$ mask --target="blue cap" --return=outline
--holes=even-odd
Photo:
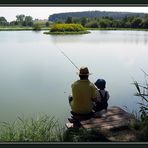
[[[96,84],[97,88],[102,89],[104,89],[106,84],[106,81],[103,79],[98,79],[95,83],[95,86]]]

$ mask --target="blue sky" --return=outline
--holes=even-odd
[[[11,21],[16,19],[16,15],[21,14],[30,15],[34,18],[33,19],[37,18],[40,19],[48,19],[48,16],[55,13],[67,12],[88,11],[96,10],[103,11],[109,11],[126,12],[141,12],[148,13],[148,7],[0,7],[0,16],[4,16],[8,21]]]

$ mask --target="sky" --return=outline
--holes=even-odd
[[[97,10],[102,11],[106,11],[123,12],[137,12],[148,13],[148,7],[63,7],[59,6],[61,7],[0,7],[0,17],[3,16],[8,20],[6,21],[11,21],[16,20],[16,15],[24,14],[25,16],[29,15],[33,17],[33,19],[48,19],[49,15],[51,15],[55,13],[68,12],[74,12],[89,11],[93,11]]]

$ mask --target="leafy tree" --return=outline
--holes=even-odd
[[[58,24],[62,24],[64,22],[59,21],[55,22]]]
[[[11,21],[10,24],[10,26],[14,26],[18,25],[18,22],[16,21]]]
[[[25,19],[25,15],[23,14],[19,15],[17,15],[16,18],[17,18],[16,21],[17,21],[19,25],[23,25],[22,24]]]
[[[68,17],[66,21],[64,22],[68,24],[74,23],[73,22],[72,17]]]
[[[87,26],[85,27],[92,28],[98,28],[99,26],[98,22],[96,21],[91,21],[85,25]]]
[[[82,17],[80,21],[81,21],[81,25],[85,27],[85,26],[87,22],[87,18],[86,17]]]
[[[101,19],[99,22],[99,26],[102,28],[107,28],[108,26],[108,21],[107,23],[106,19]]]
[[[142,23],[142,19],[138,17],[136,17],[132,20],[131,25],[131,27],[134,28],[140,28]]]
[[[122,26],[122,22],[119,20],[113,20],[112,23],[112,27],[115,28],[121,28]]]
[[[142,23],[142,27],[146,29],[148,29],[148,15],[145,15],[144,19]]]
[[[90,19],[96,18],[97,19],[103,17],[106,19],[110,19],[111,21],[112,17],[114,19],[118,19],[120,20],[124,18],[125,17],[130,17],[135,16],[144,17],[145,14],[143,13],[135,13],[123,12],[125,13],[121,12],[115,12],[99,11],[86,11],[82,12],[74,12],[62,13],[54,14],[49,16],[48,20],[53,22],[57,22],[57,20],[59,20],[63,22],[65,22],[69,16],[73,18],[77,18],[79,19],[83,17],[86,17]]]
[[[23,14],[19,15],[17,15],[16,18],[17,18],[16,21],[18,24],[18,25],[25,26],[33,26],[33,18],[30,16],[26,16]]]
[[[73,18],[73,23],[77,24],[81,24],[81,22],[79,18],[75,18],[74,20]]]
[[[0,17],[0,24],[1,26],[5,26],[9,24],[8,23],[5,17]]]
[[[50,22],[46,22],[45,25],[47,27],[49,27],[50,24],[48,23]]]
[[[41,24],[40,23],[37,23],[33,24],[33,30],[38,31],[42,30],[41,29]]]
[[[102,17],[102,19],[113,20],[113,18],[111,17],[106,16]]]
[[[30,16],[25,16],[25,18],[24,22],[25,26],[33,26],[33,18]]]

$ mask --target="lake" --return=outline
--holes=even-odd
[[[146,72],[148,72],[148,57],[147,59],[148,51],[148,32],[144,31],[93,31],[89,34],[79,35],[47,35],[43,34],[43,31],[39,32],[27,31],[1,31],[0,34],[0,121],[14,121],[18,116],[31,117],[36,115],[45,114],[53,116],[62,123],[66,122],[70,114],[69,113],[70,109],[67,98],[71,91],[71,84],[78,79],[78,75],[76,75],[77,70],[59,50],[59,48],[79,67],[83,65],[88,66],[89,71],[93,73],[89,78],[93,83],[99,78],[104,78],[107,83],[106,89],[110,92],[109,106],[117,105],[123,108],[126,106],[129,111],[137,110],[137,102],[141,100],[134,96],[136,89],[133,84],[133,78],[139,82],[144,82],[144,75],[140,68],[141,68]]]

